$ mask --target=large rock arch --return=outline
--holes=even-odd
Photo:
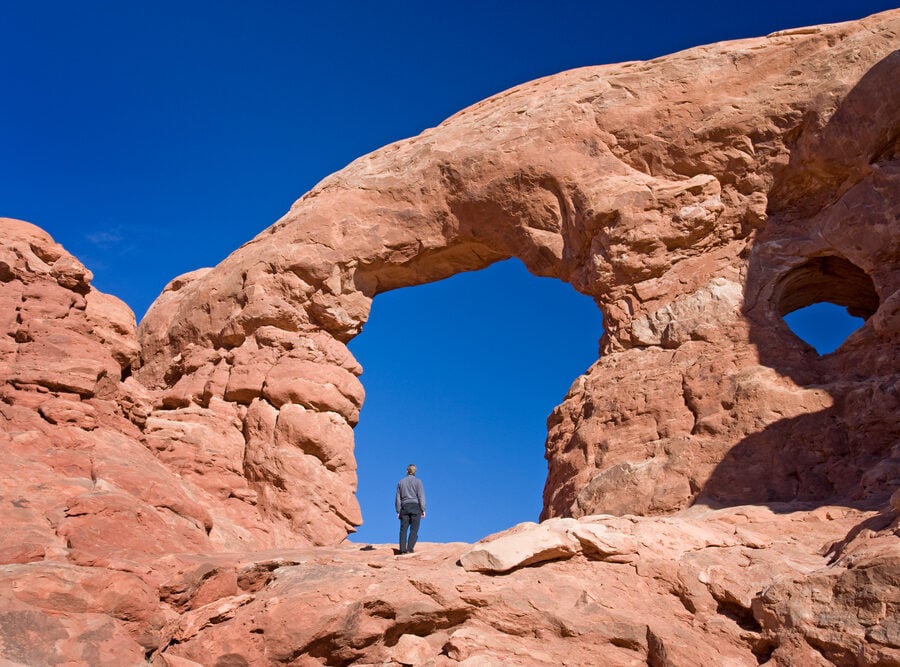
[[[1,654],[17,663],[42,664],[89,657],[105,664],[182,661],[383,663],[572,660],[586,664],[893,664],[897,662],[899,456],[900,190],[899,11],[852,23],[808,28],[763,38],[703,47],[650,62],[581,69],[521,86],[460,113],[439,127],[360,159],[300,199],[284,217],[217,266],[174,279],[138,329],[127,305],[92,288],[90,271],[33,224],[0,218],[0,475],[3,485],[0,543]],[[344,344],[365,324],[372,298],[386,290],[433,280],[515,255],[535,273],[559,277],[594,299],[605,315],[602,353],[549,419],[543,525],[520,525],[475,545],[432,544],[411,562],[395,559],[389,546],[338,544],[359,520],[352,432],[363,397],[359,366]],[[842,304],[867,320],[835,353],[820,357],[784,326],[783,313],[819,299]],[[670,516],[556,516],[619,512]],[[49,641],[32,642],[37,627]]]
[[[578,69],[520,86],[462,111],[439,126],[358,159],[299,199],[285,216],[214,268],[183,276],[169,285],[140,325],[142,360],[134,375],[161,395],[166,411],[227,406],[245,438],[244,476],[265,514],[286,522],[283,537],[297,533],[317,542],[337,542],[359,522],[351,432],[363,398],[358,365],[343,345],[362,329],[376,294],[517,257],[536,275],[558,277],[595,299],[604,316],[603,357],[580,379],[549,421],[544,517],[605,512],[662,513],[697,501],[730,502],[745,497],[721,465],[728,451],[781,420],[817,414],[803,431],[846,440],[829,419],[833,384],[852,380],[875,401],[882,424],[863,467],[884,467],[876,482],[806,482],[796,465],[767,500],[884,500],[890,492],[893,393],[880,379],[896,379],[898,199],[897,139],[900,122],[896,86],[898,13],[891,12],[861,21],[694,49],[654,61]],[[792,266],[829,253],[845,254],[871,278],[882,305],[848,350],[819,363],[803,352],[776,319],[781,313],[771,290]],[[766,440],[762,450],[782,450],[780,431]],[[877,383],[853,369],[879,370]],[[857,423],[858,437],[869,437],[868,425]]]

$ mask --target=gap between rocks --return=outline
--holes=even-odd
[[[441,281],[376,296],[368,324],[348,346],[364,368],[361,378],[367,395],[355,433],[355,451],[364,524],[350,539],[355,542],[391,543],[396,540],[397,522],[393,510],[393,492],[408,463],[417,463],[428,497],[428,512],[419,536],[426,541],[474,541],[525,520],[536,520],[541,510],[541,493],[546,475],[543,445],[547,435],[546,417],[562,401],[571,383],[597,359],[603,319],[593,301],[559,280],[531,276],[519,260],[507,260],[480,271],[461,273]]]

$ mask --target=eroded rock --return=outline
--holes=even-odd
[[[900,254],[898,11],[855,22],[702,47],[649,62],[583,68],[519,86],[467,109],[421,135],[359,159],[300,198],[284,217],[216,266],[174,279],[137,327],[125,304],[92,288],[90,271],[37,227],[3,218],[0,245],[0,659],[20,664],[375,664],[667,664],[892,664],[900,662],[898,553]],[[352,434],[364,396],[360,367],[345,346],[368,318],[371,300],[384,291],[433,281],[516,256],[535,274],[560,278],[595,299],[605,318],[601,357],[579,378],[549,420],[543,523],[520,526],[472,545],[427,545],[399,562],[388,547],[360,548],[343,540],[360,523]],[[820,299],[834,301],[867,321],[837,352],[821,357],[791,334],[781,317]]]

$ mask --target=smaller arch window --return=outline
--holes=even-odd
[[[873,282],[866,272],[845,258],[830,255],[810,259],[786,274],[776,285],[775,300],[778,313],[784,320],[792,332],[814,348],[821,355],[833,352],[879,308],[879,299]]]

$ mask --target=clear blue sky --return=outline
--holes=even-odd
[[[519,83],[574,67],[654,57],[702,43],[760,35],[796,26],[853,19],[894,7],[895,2],[872,0],[717,2],[459,2],[454,3],[247,1],[4,1],[0,5],[0,215],[25,219],[42,226],[95,273],[95,287],[123,298],[141,316],[169,279],[196,268],[213,265],[283,214],[293,201],[321,179],[361,155],[436,124],[463,107]],[[472,540],[538,514],[545,466],[542,456],[545,418],[573,380],[595,358],[601,323],[593,303],[560,283],[531,277],[512,261],[440,283],[378,296],[366,331],[350,345],[364,365],[368,399],[357,435],[361,501],[366,522],[355,540],[382,542],[395,540],[396,520],[390,512],[394,484],[410,459],[419,463],[433,504],[422,533],[425,540]]]

